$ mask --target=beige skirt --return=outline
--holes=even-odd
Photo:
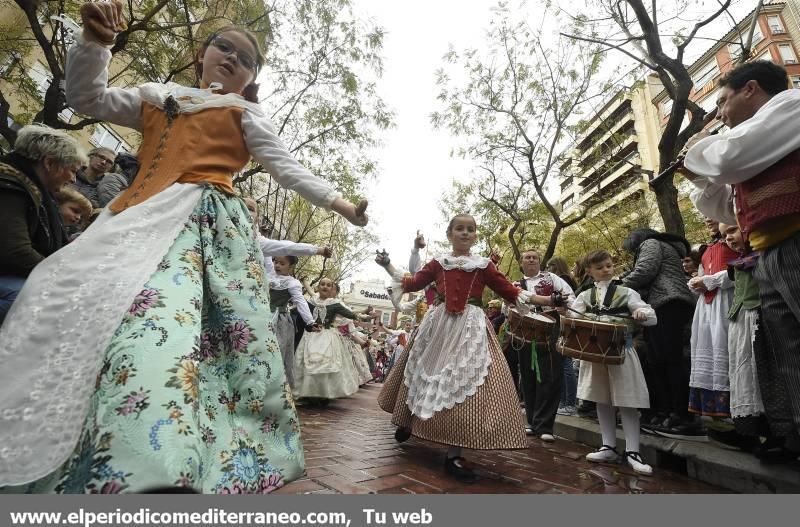
[[[638,356],[633,348],[628,347],[625,351],[625,361],[619,365],[607,365],[581,360],[577,393],[578,399],[619,407],[650,408],[649,393]]]
[[[452,408],[439,411],[425,421],[413,416],[406,403],[408,389],[404,384],[405,369],[409,353],[413,353],[413,339],[392,369],[378,398],[379,407],[392,414],[392,422],[395,426],[410,428],[413,436],[438,443],[478,450],[511,449],[527,448],[524,418],[519,409],[519,402],[509,369],[490,324],[486,324],[491,362],[487,376],[474,395]]]

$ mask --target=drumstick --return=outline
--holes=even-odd
[[[636,320],[633,316],[629,315],[615,314],[609,314],[605,315],[601,314],[597,314],[597,316],[605,316],[621,318],[627,319]],[[583,315],[586,315],[586,313],[578,311],[574,309],[564,306],[567,310]]]

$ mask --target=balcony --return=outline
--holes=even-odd
[[[614,147],[613,135],[626,132],[630,129],[634,129],[635,120],[633,112],[629,111],[624,114],[621,119],[617,122],[600,137],[596,141],[592,141],[580,155],[578,159],[581,163],[588,158],[599,149],[606,149],[608,143]]]

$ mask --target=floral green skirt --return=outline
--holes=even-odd
[[[294,403],[286,382],[281,355],[269,323],[272,317],[262,269],[262,257],[252,234],[251,220],[242,201],[208,188],[158,268],[135,299],[118,328],[106,352],[79,443],[70,459],[56,473],[14,490],[21,492],[91,493],[140,492],[166,486],[187,486],[204,493],[267,493],[304,474],[304,459]]]

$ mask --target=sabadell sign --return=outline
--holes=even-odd
[[[360,296],[371,299],[378,299],[388,301],[390,301],[390,298],[387,293],[383,292],[378,292],[370,291],[362,288],[359,292]]]

